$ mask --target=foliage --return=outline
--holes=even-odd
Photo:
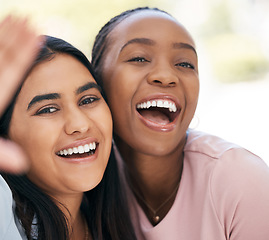
[[[225,82],[231,82],[246,81],[258,78],[260,74],[265,73],[269,68],[269,64],[268,60],[264,55],[257,41],[253,38],[245,36],[234,34],[222,34],[215,37],[208,41],[208,46],[210,57],[212,61],[212,66],[216,75],[220,81]]]
[[[207,21],[202,25],[200,34],[204,43],[208,57],[212,63],[211,67],[212,71],[215,75],[215,79],[219,81],[229,83],[234,82],[255,80],[261,78],[269,69],[269,61],[263,53],[259,39],[255,38],[255,36],[250,36],[250,34],[245,34],[239,33],[240,28],[236,29],[236,23],[238,19],[237,12],[234,8],[234,2],[228,1],[211,1],[212,5],[208,15]]]
[[[8,13],[26,15],[30,15],[35,25],[39,26],[39,30],[41,34],[47,34],[62,38],[73,44],[84,52],[88,56],[89,56],[94,39],[99,30],[109,19],[123,11],[134,7],[147,6],[164,8],[170,3],[176,0],[169,0],[165,2],[158,0],[130,0],[126,1],[122,0],[61,0],[22,0],[0,0],[0,16],[6,16]]]

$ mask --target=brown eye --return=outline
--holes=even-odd
[[[95,96],[90,96],[92,97],[86,97],[82,99],[79,103],[79,106],[87,105],[99,100],[100,100],[100,98]]]
[[[146,58],[142,57],[136,57],[129,59],[128,62],[149,62]]]
[[[182,62],[175,65],[177,66],[186,68],[195,69],[195,67],[190,63],[186,62]]]
[[[50,114],[54,113],[55,112],[59,110],[55,107],[46,107],[44,108],[43,108],[37,111],[38,112],[34,115]]]

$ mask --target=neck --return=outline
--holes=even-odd
[[[85,218],[81,212],[80,210],[81,202],[82,204],[83,193],[79,193],[81,194],[69,195],[61,196],[57,196],[57,200],[62,204],[58,204],[58,206],[66,216],[68,226],[70,237],[70,239],[85,239],[85,230],[86,232],[85,225]]]
[[[82,202],[83,194],[84,193],[81,193],[77,194],[72,194],[58,195],[53,197],[56,199],[56,203],[65,215],[69,223],[72,224],[74,218],[75,220],[80,213],[80,207]]]
[[[158,209],[167,199],[169,200],[162,210],[162,216],[160,220],[165,216],[171,207],[175,198],[177,188],[179,184],[183,167],[183,150],[185,142],[172,153],[164,156],[155,156],[143,154],[136,151],[120,141],[117,141],[117,145],[126,165],[125,173],[130,186],[137,199],[138,202],[150,220],[150,215],[153,215],[152,211],[148,209],[147,204],[153,209]]]

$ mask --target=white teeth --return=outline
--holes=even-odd
[[[72,155],[73,154],[73,150],[70,148],[67,150],[69,155]]]
[[[147,103],[145,103],[147,102],[143,103],[143,107],[146,108],[147,108]]]
[[[168,108],[169,108],[169,104],[168,101],[166,101],[163,103],[163,107]]]
[[[169,109],[170,112],[175,112],[177,111],[177,107],[176,107],[175,103],[167,100],[163,101],[164,100],[152,100],[154,101],[149,101],[137,104],[137,109],[147,109],[151,107],[154,107],[165,108]]]
[[[157,102],[157,107],[163,107],[163,101],[159,100]]]
[[[79,146],[78,149],[79,154],[85,153],[84,152],[84,147],[83,146]]]
[[[91,142],[89,146],[90,150],[95,150],[96,148],[96,143],[94,141],[92,144]]]
[[[56,154],[58,155],[65,156],[75,154],[79,154],[77,153],[81,154],[89,152],[96,149],[96,144],[94,141],[93,143],[87,144],[83,145],[85,146],[80,146],[72,148],[65,149],[61,150]]]
[[[85,146],[84,144],[84,152],[89,152],[90,151],[90,147],[87,143]]]
[[[73,148],[73,153],[76,154],[78,153],[78,148],[76,147]]]

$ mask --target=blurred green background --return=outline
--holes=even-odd
[[[8,13],[13,13],[31,16],[34,23],[39,29],[40,33],[44,33],[63,38],[81,49],[90,57],[90,50],[95,36],[102,25],[115,15],[127,9],[139,6],[156,6],[167,11],[173,15],[189,29],[199,44],[207,53],[209,61],[212,65],[213,73],[217,81],[226,82],[251,81],[259,78],[266,73],[269,67],[268,54],[264,53],[268,48],[260,39],[266,37],[262,29],[260,29],[262,21],[268,21],[268,19],[262,19],[268,10],[268,1],[262,0],[239,0],[235,1],[229,0],[191,0],[187,1],[173,0],[130,0],[126,1],[122,0],[52,0],[0,0],[0,16],[4,16]]]
[[[91,49],[95,36],[103,25],[112,17],[127,9],[142,6],[158,7],[169,12],[182,23],[186,26],[195,39],[199,58],[199,67],[201,87],[199,103],[192,127],[215,134],[244,146],[262,157],[269,164],[268,140],[269,130],[269,113],[267,105],[269,101],[269,0],[263,0],[126,0],[0,0],[0,19],[10,13],[18,15],[29,16],[33,25],[37,28],[40,34],[47,34],[62,38],[79,48],[90,58]]]

